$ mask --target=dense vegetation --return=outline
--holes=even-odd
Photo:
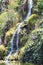
[[[29,20],[24,22],[24,20],[28,11],[28,4],[27,0],[5,0],[5,3],[4,0],[0,0],[0,65],[5,65],[3,62],[7,56],[9,52],[10,48],[10,41],[13,35],[13,34],[17,28],[18,26],[18,24],[19,26],[22,21],[24,23],[21,25],[21,29],[19,39],[20,37],[19,41],[18,46],[19,44],[19,49],[14,58],[14,53],[15,55],[14,51],[9,58],[9,60],[10,60],[12,65],[14,65],[12,64],[16,65],[14,64],[17,63],[17,65],[19,65],[20,62],[20,65],[22,64],[25,65],[43,65],[43,0],[33,0],[32,14],[31,15],[28,19]],[[16,42],[17,33],[15,33],[15,40],[14,41]],[[16,48],[16,46],[13,47]],[[15,61],[15,63],[14,62],[12,61]]]

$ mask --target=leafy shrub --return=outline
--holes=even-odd
[[[33,14],[29,17],[28,22],[28,23],[30,22],[33,23],[37,23],[33,20],[36,20],[38,16],[37,14]]]
[[[20,3],[20,0],[14,0],[10,3],[9,7],[13,9],[19,7]]]
[[[7,20],[8,22],[7,12],[3,12],[5,13],[0,14],[0,37],[2,33],[2,30],[4,26],[6,23]]]
[[[5,23],[8,19],[7,14],[7,12],[3,12],[5,13],[0,14],[0,28],[2,25],[3,27]]]
[[[43,45],[43,28],[38,29],[40,28],[37,29],[33,31],[32,32],[29,36],[29,38],[26,44],[25,49],[25,53],[23,54],[22,61],[25,62],[31,62],[41,64],[43,64],[43,51],[42,53]]]
[[[39,26],[37,27],[43,28],[43,19],[39,22]]]
[[[35,25],[37,21],[38,15],[36,14],[32,14],[29,18],[27,22],[28,25],[31,31],[32,30],[35,28]]]
[[[38,9],[43,9],[43,0],[38,0],[37,7],[38,5]]]
[[[6,48],[5,49],[4,45],[0,45],[0,59],[4,59]]]

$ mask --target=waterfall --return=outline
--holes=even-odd
[[[17,31],[14,31],[12,38],[10,42],[11,44],[10,49],[11,47],[11,50],[8,56],[11,55],[14,50],[13,45],[14,45],[13,41],[14,42],[15,33],[17,32],[16,36],[17,34],[16,42],[17,43],[15,43],[17,48],[16,51],[17,52],[19,47],[18,46],[19,38],[19,34],[21,29],[20,28],[22,24],[23,23],[20,23],[17,29],[15,30]]]
[[[28,11],[27,15],[24,20],[24,21],[28,21],[28,19],[31,14],[31,10],[33,6],[33,1],[32,0],[28,0]]]
[[[10,48],[11,49],[6,59],[5,59],[7,62],[14,49],[13,48],[14,43],[13,45],[13,43],[16,31],[18,30],[16,28],[16,30],[13,34],[12,38],[10,42],[11,43]]]
[[[17,43],[16,41],[17,50],[18,52],[19,46],[18,47],[19,40],[19,34],[21,30],[20,28],[22,24],[21,22],[19,26],[18,25],[17,34]]]
[[[15,39],[17,39],[15,44],[16,44],[17,49],[14,51],[18,52],[19,46],[18,48],[19,38],[19,34],[21,29],[20,28],[22,24],[23,23],[20,23],[17,29],[15,30],[17,31],[14,31],[11,41],[10,40],[11,45],[10,46],[11,50],[8,55],[6,59],[5,59],[7,62],[10,56],[14,50],[13,45],[14,45],[13,41],[14,42],[15,33],[17,32],[17,38]],[[15,55],[14,54],[14,56],[15,56]]]
[[[14,31],[12,38],[10,42],[11,44],[10,49],[11,47],[11,50],[8,55],[6,59],[7,63],[5,64],[10,65],[8,62],[8,60],[10,56],[14,50],[13,45],[14,45],[13,41],[14,42],[15,33],[17,33],[16,36],[17,34],[16,43],[15,42],[17,49],[15,53],[18,52],[19,48],[18,44],[19,42],[19,34],[21,30],[21,26],[23,23],[22,21],[17,28],[16,31]],[[24,21],[27,21],[29,16],[31,15],[31,11],[33,3],[33,1],[32,0],[28,0],[28,12],[26,17]],[[15,55],[14,54],[14,56],[15,56]]]

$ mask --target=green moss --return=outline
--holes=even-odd
[[[28,22],[29,23],[30,22],[34,24],[36,23],[36,20],[38,16],[37,14],[33,14],[29,17]]]

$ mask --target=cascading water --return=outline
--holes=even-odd
[[[11,50],[6,58],[4,62],[7,64],[5,65],[10,65],[9,60],[8,60],[13,51],[13,42],[15,34],[17,30],[13,33],[13,35],[11,41],[10,40],[11,45],[10,46]]]
[[[12,38],[10,42],[11,44],[10,49],[11,47],[11,50],[8,55],[6,59],[5,60],[6,64],[9,65],[8,61],[9,62],[8,60],[10,56],[14,50],[13,45],[15,44],[13,43],[14,41],[15,34],[17,31],[17,39],[16,37],[17,41],[16,39],[17,42],[15,43],[17,48],[15,51],[16,51],[14,57],[18,51],[19,47],[18,45],[19,41],[19,34],[21,29],[20,28],[22,24],[21,22],[20,24],[16,30],[14,34],[13,32],[13,34]]]
[[[32,0],[28,0],[28,12],[26,18],[25,17],[24,21],[28,21],[28,19],[31,14],[31,10],[33,6],[33,1]]]
[[[18,47],[19,40],[19,34],[21,30],[20,28],[22,24],[21,22],[17,29],[17,43],[16,41],[17,50],[18,52],[19,46]]]
[[[11,50],[8,55],[6,59],[8,61],[9,58],[13,51],[13,42],[15,34],[13,32],[13,35],[11,41],[10,40],[11,45],[10,46]]]
[[[8,55],[6,59],[7,63],[5,64],[10,65],[8,62],[9,57],[12,53],[14,50],[13,46],[14,42],[13,44],[14,40],[15,34],[17,31],[17,34],[16,43],[15,43],[17,48],[16,52],[14,53],[16,54],[17,51],[18,53],[19,47],[18,45],[19,41],[19,34],[21,30],[21,26],[23,22],[18,25],[20,26],[18,26],[16,31],[15,32],[14,34],[13,32],[13,34],[10,44],[11,42],[11,50]],[[28,21],[28,19],[31,14],[31,10],[33,5],[33,1],[32,0],[28,0],[28,12],[26,17],[24,21]],[[15,55],[14,55],[14,56],[15,56]]]

